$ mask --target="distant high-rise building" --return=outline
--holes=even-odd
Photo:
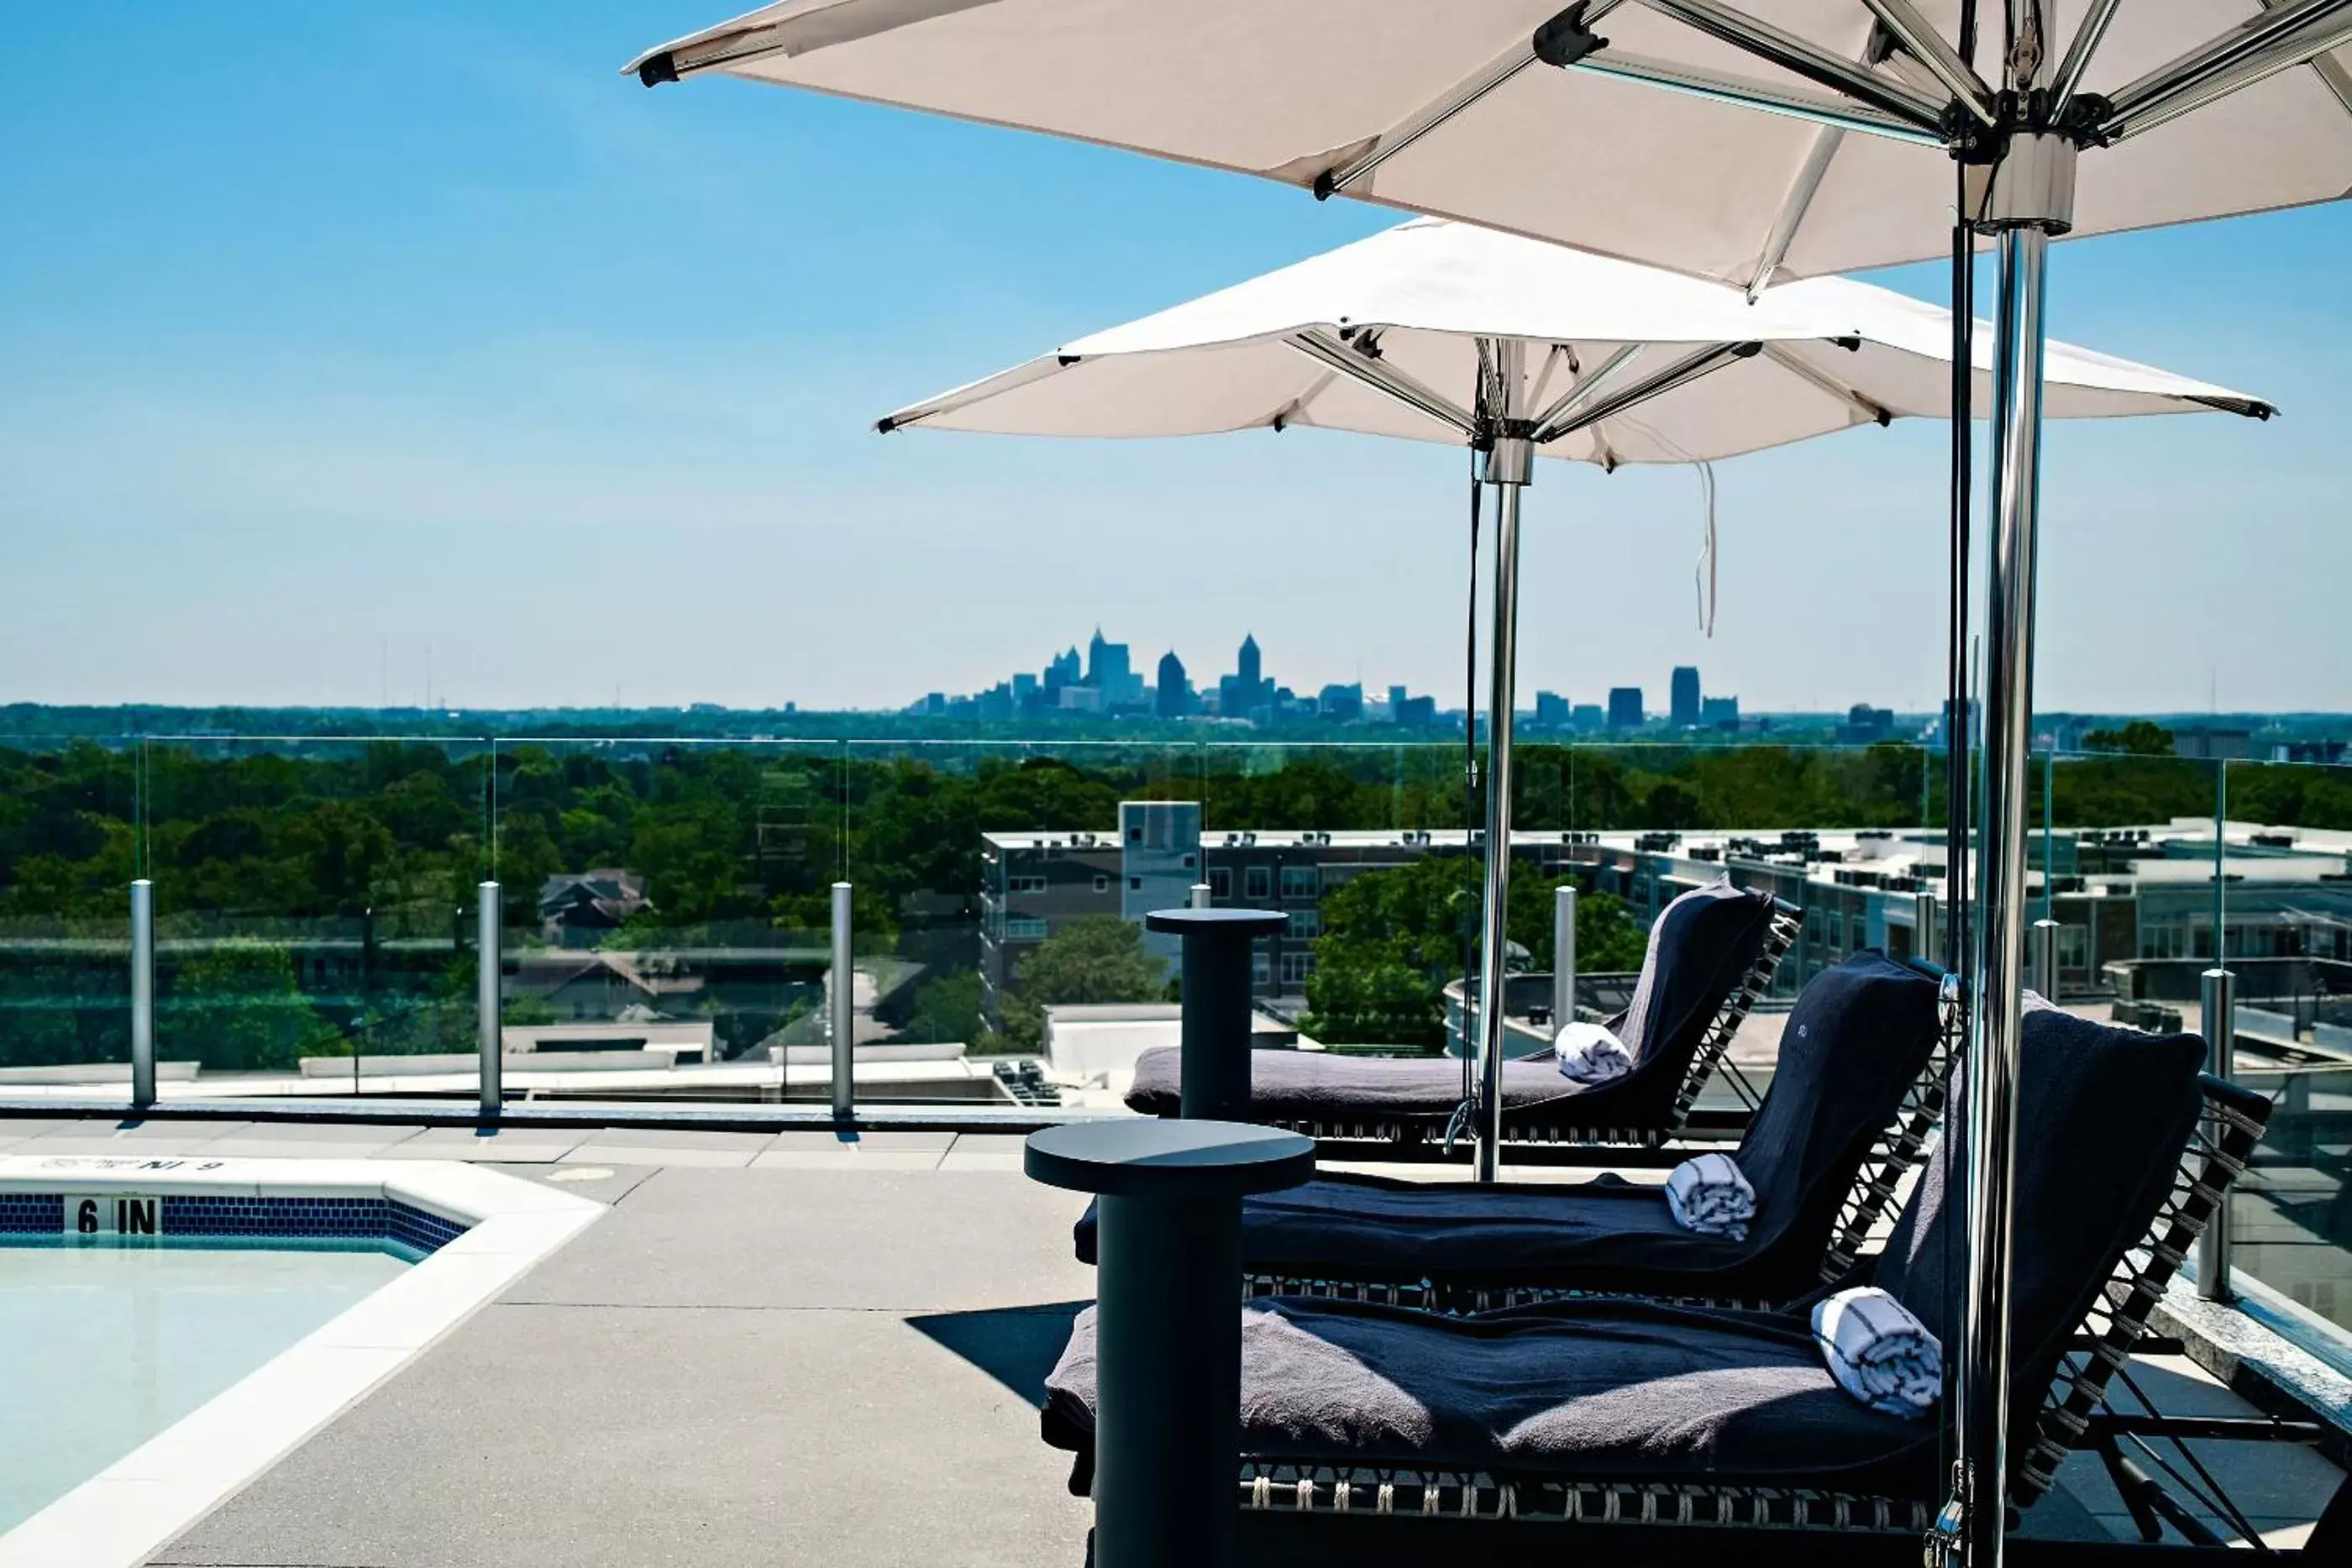
[[[1356,722],[1363,717],[1362,688],[1360,684],[1331,684],[1322,687],[1316,705],[1322,716],[1337,722]]]
[[[1097,690],[1103,709],[1134,706],[1141,701],[1141,678],[1132,671],[1128,643],[1108,642],[1098,626],[1088,646],[1086,684]]]
[[[1671,673],[1669,722],[1676,727],[1696,727],[1701,721],[1702,703],[1700,674],[1696,666],[1677,666]]]
[[[1559,694],[1547,691],[1538,691],[1536,695],[1535,722],[1539,728],[1566,729],[1570,724],[1570,705],[1567,698]]]
[[[1192,710],[1191,689],[1184,665],[1172,649],[1158,662],[1155,708],[1160,717],[1181,717]]]
[[[1014,710],[1027,713],[1038,705],[1039,680],[1036,675],[1022,671],[1013,675],[1011,682],[1011,695]]]
[[[1262,674],[1261,652],[1253,634],[1246,634],[1238,651],[1236,675],[1246,695],[1255,698],[1258,697]]]
[[[1867,704],[1855,704],[1850,710],[1847,723],[1842,732],[1841,739],[1849,744],[1871,744],[1889,738],[1895,717],[1890,709],[1874,707]]]
[[[1735,696],[1706,696],[1702,699],[1700,718],[1704,726],[1718,728],[1737,728],[1739,718],[1738,698]]]
[[[1613,729],[1633,729],[1641,727],[1644,720],[1644,706],[1642,689],[1638,687],[1618,687],[1610,689],[1607,719],[1608,727]]]
[[[1060,695],[1064,689],[1080,685],[1083,677],[1079,655],[1076,648],[1072,647],[1050,661],[1044,673],[1042,686],[1044,706],[1061,706]]]
[[[1401,684],[1391,684],[1388,689],[1388,716],[1391,723],[1402,723],[1402,710],[1408,699],[1407,687]]]
[[[1413,727],[1433,727],[1436,722],[1435,698],[1432,695],[1407,696],[1392,705],[1392,717],[1401,726]]]
[[[1238,652],[1236,673],[1221,678],[1218,685],[1220,712],[1223,716],[1246,718],[1261,708],[1278,707],[1269,684],[1263,677],[1261,653],[1253,635],[1246,635]]]
[[[1574,705],[1571,710],[1572,727],[1580,730],[1591,731],[1604,728],[1606,721],[1606,715],[1601,706],[1596,704]]]

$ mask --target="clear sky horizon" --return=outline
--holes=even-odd
[[[436,697],[471,706],[690,704],[875,708],[987,685],[1104,628],[1147,672],[1170,645],[1208,683],[1254,630],[1271,674],[1301,689],[1354,678],[1462,699],[1465,456],[1444,448],[1311,432],[1100,444],[870,431],[877,414],[1099,329],[1376,231],[1399,214],[1129,155],[725,80],[647,91],[615,72],[636,49],[721,18],[725,0],[164,7],[98,0],[0,13],[13,81],[0,106],[0,701],[333,705],[420,701],[430,647]],[[2053,334],[2271,399],[2285,415],[2266,424],[2224,416],[2053,424],[2046,461],[2039,706],[2097,712],[2352,708],[2346,476],[2352,464],[2352,315],[2343,293],[2352,203],[2065,246],[2053,253]],[[1520,684],[1591,702],[1689,663],[1750,709],[1932,708],[1942,685],[1944,430],[1916,420],[1720,465],[1721,607],[1714,638],[1697,630],[1691,574],[1701,514],[1693,474],[1546,465],[1528,496]],[[1937,300],[1939,267],[1873,278]]]

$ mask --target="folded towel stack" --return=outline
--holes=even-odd
[[[1632,1057],[1617,1036],[1601,1024],[1571,1023],[1561,1026],[1555,1036],[1555,1052],[1561,1074],[1574,1081],[1586,1083],[1601,1083],[1619,1078],[1633,1071]]]
[[[1754,1189],[1734,1160],[1727,1155],[1711,1152],[1682,1164],[1671,1172],[1664,1188],[1672,1217],[1686,1229],[1743,1241],[1756,1207]]]
[[[1883,1290],[1866,1287],[1838,1291],[1813,1307],[1811,1329],[1835,1381],[1847,1393],[1868,1407],[1895,1416],[1915,1416],[1930,1408],[1941,1396],[1942,1374],[1939,1343],[1906,1308]]]

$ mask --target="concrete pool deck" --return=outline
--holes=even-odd
[[[509,1133],[300,1124],[110,1123],[0,1121],[5,1154],[226,1153],[266,1158],[274,1146],[315,1157],[470,1159],[609,1205],[611,1211],[149,1561],[162,1568],[397,1568],[566,1564],[968,1564],[997,1568],[1077,1568],[1084,1559],[1089,1505],[1066,1493],[1066,1459],[1037,1440],[1035,1406],[1072,1313],[1093,1294],[1093,1272],[1072,1260],[1068,1231],[1084,1201],[1021,1176],[1017,1135],[898,1133],[846,1143],[829,1133],[753,1134],[526,1128]],[[2328,1461],[2302,1448],[2194,1444],[2275,1544],[2296,1542],[2340,1478]],[[2127,1520],[2095,1460],[2077,1455],[2027,1525],[2033,1533],[2077,1539],[2128,1532]],[[2183,1359],[2136,1363],[2143,1385],[2167,1408],[2245,1414],[2252,1408]]]

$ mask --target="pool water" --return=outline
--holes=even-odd
[[[0,1533],[97,1474],[405,1270],[409,1263],[388,1249],[130,1244],[0,1246]]]

